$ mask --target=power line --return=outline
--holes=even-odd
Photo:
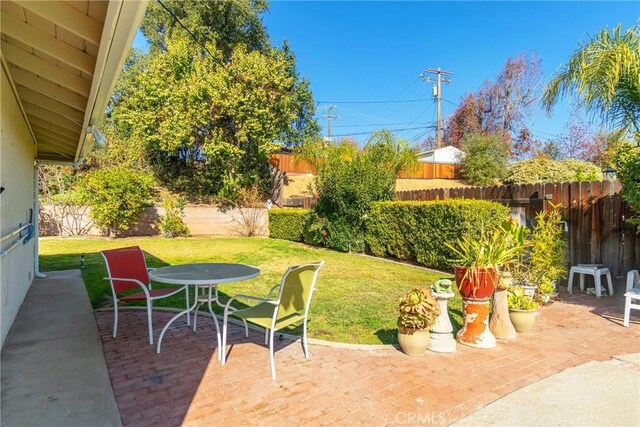
[[[389,100],[383,101],[379,100],[369,101],[316,101],[317,104],[380,104],[403,103],[413,103],[429,101],[428,99],[417,98],[419,99],[397,100]]]
[[[395,97],[392,97],[390,101],[394,101],[395,100],[401,95],[409,89],[417,82],[419,81],[419,77],[416,77],[410,84],[401,91],[394,96]],[[376,111],[380,109],[385,104],[382,104],[369,111],[369,115]]]
[[[436,127],[433,125],[429,125],[431,126],[422,126],[409,128],[395,129],[389,129],[389,131],[394,132],[401,132],[413,130],[424,129],[428,128],[432,129]],[[360,132],[343,134],[335,135],[332,136],[336,137],[345,137],[349,136],[366,135],[373,133],[369,131],[370,132]]]
[[[334,125],[331,127],[335,128],[356,127],[370,127],[385,126],[389,126],[410,125],[416,122],[415,121],[411,121],[413,122],[407,122],[385,123],[366,124],[350,125]]]

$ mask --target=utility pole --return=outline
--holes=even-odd
[[[330,105],[325,107],[327,110],[327,114],[322,116],[322,118],[327,118],[328,124],[328,131],[327,140],[331,142],[331,119],[339,119],[340,117],[336,114],[337,115],[332,115],[332,109],[334,108],[338,108],[334,105]]]
[[[441,148],[442,144],[442,138],[441,125],[442,121],[441,116],[441,84],[451,84],[451,80],[447,77],[453,75],[453,72],[443,71],[439,66],[437,69],[427,68],[424,72],[419,75],[421,79],[426,82],[436,82],[436,86],[433,87],[434,95],[437,102],[437,148]],[[436,80],[426,74],[436,74]]]

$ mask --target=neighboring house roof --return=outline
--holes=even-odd
[[[5,69],[37,147],[36,160],[60,162],[78,162],[90,148],[91,128],[98,122],[113,91],[116,80],[125,61],[147,5],[147,0],[137,1],[114,0],[110,1],[48,1],[2,0],[0,21],[2,65]]]
[[[452,146],[448,146],[443,148],[426,151],[418,154],[419,162],[426,163],[454,164],[460,164],[460,159],[464,154],[464,152]]]

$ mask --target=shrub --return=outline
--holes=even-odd
[[[234,224],[233,228],[235,232],[244,237],[251,237],[263,234],[267,226],[264,215],[265,207],[265,203],[261,193],[260,189],[256,184],[248,188],[241,188],[238,193],[238,202],[232,214],[232,220]]]
[[[152,188],[152,178],[147,174],[116,166],[92,171],[85,175],[80,182],[80,192],[82,201],[90,207],[90,215],[96,225],[104,229],[112,236],[123,230],[127,230],[133,223],[137,222],[144,207],[148,204]]]
[[[311,224],[313,233],[309,234],[309,241],[323,242],[326,246],[343,251],[364,252],[364,223],[372,201],[394,200],[395,195],[395,180],[399,170],[408,169],[416,165],[416,155],[414,150],[410,149],[407,142],[396,138],[388,131],[379,131],[373,133],[362,151],[358,151],[347,141],[334,149],[328,150],[315,184],[318,195],[315,211],[320,218]],[[323,217],[327,220],[326,226],[321,226]],[[317,231],[323,233],[318,236]]]
[[[563,227],[560,222],[562,218],[559,207],[554,205],[552,210],[539,212],[536,218],[536,224],[530,238],[531,242],[530,261],[530,270],[532,271],[535,282],[542,293],[549,294],[554,291],[553,282],[567,277],[567,248],[564,239],[564,234]]]
[[[269,227],[270,237],[274,238],[299,242],[304,242],[304,236],[305,228],[310,216],[310,211],[306,209],[273,209],[269,210]]]
[[[483,228],[497,228],[507,219],[508,211],[506,207],[494,202],[475,200],[452,199],[443,201],[415,202],[373,202],[366,223],[365,239],[368,250],[374,255],[384,257],[393,257],[403,260],[417,262],[429,267],[448,269],[452,268],[451,258],[455,255],[443,242],[454,242],[462,236],[479,237]]]
[[[633,214],[627,221],[632,224],[638,225],[637,231],[640,235],[640,148],[633,147],[629,144],[624,144],[616,156],[615,161],[617,169],[617,175],[622,184],[621,195],[624,200],[628,202],[632,210]]]
[[[561,161],[555,160],[545,155],[540,155],[533,158],[513,163],[508,168],[505,183],[516,184],[542,182],[563,182],[576,181],[595,180],[602,176],[599,168],[595,164],[573,159],[565,159]]]
[[[509,146],[500,136],[492,134],[488,135],[477,135],[473,134],[466,137],[464,143],[464,150],[465,154],[461,161],[461,172],[465,179],[471,184],[483,186],[495,184],[497,180],[501,180],[505,177],[507,170],[507,162],[509,150]]]
[[[163,203],[163,207],[165,211],[165,215],[161,216],[158,223],[158,226],[162,232],[163,236],[168,238],[189,236],[189,230],[183,220],[185,201],[182,199],[170,195],[165,197]]]

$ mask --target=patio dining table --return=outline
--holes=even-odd
[[[162,340],[164,335],[173,322],[183,315],[190,316],[192,311],[196,310],[194,317],[194,330],[196,329],[197,311],[200,306],[206,303],[215,325],[218,347],[220,349],[221,338],[219,324],[212,308],[213,301],[222,307],[219,301],[217,285],[219,284],[247,280],[258,276],[262,272],[259,268],[242,264],[222,263],[194,263],[169,266],[152,270],[148,273],[152,280],[160,283],[178,285],[187,285],[194,288],[194,301],[188,307],[171,318],[163,328],[157,343],[157,353],[160,353]],[[221,351],[218,351],[218,359],[221,360]]]

